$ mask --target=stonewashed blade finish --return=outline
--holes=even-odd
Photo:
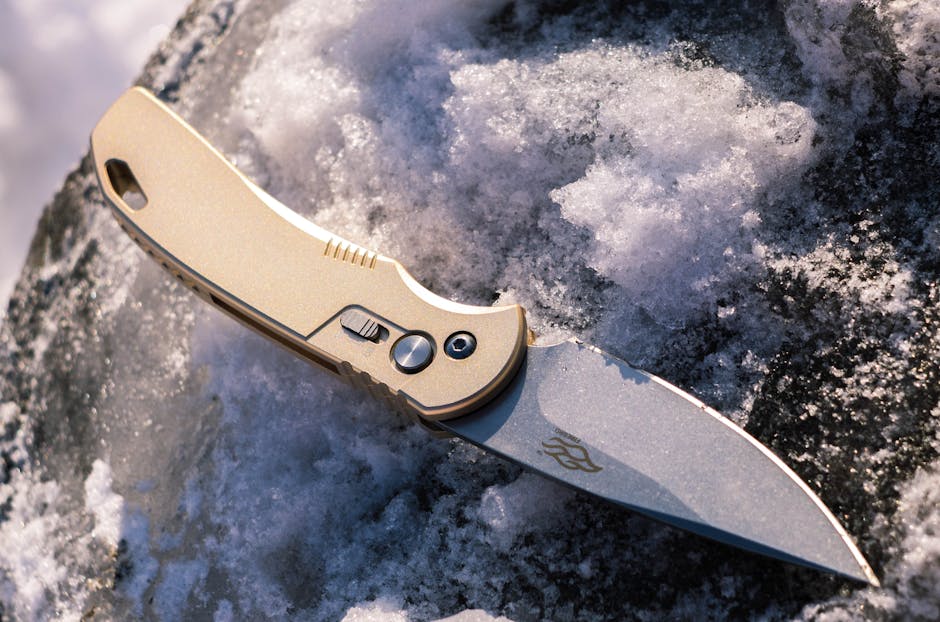
[[[472,307],[445,300],[422,288],[397,262],[334,236],[286,208],[242,175],[186,123],[145,90],[131,89],[110,108],[92,133],[92,151],[102,191],[123,228],[149,254],[200,297],[288,350],[345,378],[394,407],[557,480],[675,526],[752,551],[878,585],[874,574],[838,522],[802,481],[765,447],[714,411],[664,381],[574,341],[548,347],[526,346],[526,323],[520,306]]]
[[[587,345],[572,341],[546,347],[530,346],[519,375],[501,396],[471,415],[437,423],[453,434],[556,480],[671,525],[754,552],[878,585],[873,571],[838,521],[799,477],[764,446],[726,418],[668,383]]]

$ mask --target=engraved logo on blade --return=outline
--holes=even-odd
[[[602,468],[593,463],[586,449],[580,445],[563,439],[558,436],[555,436],[541,443],[546,453],[554,458],[563,467],[570,470],[578,470],[590,473],[600,472]]]

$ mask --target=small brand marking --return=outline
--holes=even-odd
[[[551,456],[563,467],[570,470],[578,470],[589,473],[595,473],[601,471],[602,467],[595,465],[591,459],[587,450],[579,444],[564,439],[559,436],[555,436],[541,443],[547,454]]]

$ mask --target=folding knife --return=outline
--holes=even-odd
[[[134,87],[114,102],[91,134],[91,146],[100,187],[122,228],[151,256],[199,296],[290,351],[357,384],[395,409],[413,414],[431,428],[454,435],[558,481],[662,522],[747,550],[876,585],[877,577],[840,523],[802,480],[768,449],[720,414],[667,382],[574,339],[548,347],[530,345],[524,313],[519,306],[480,308],[450,302],[425,290],[397,262],[327,232],[283,206],[240,173],[198,133],[147,91]]]

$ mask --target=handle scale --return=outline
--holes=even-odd
[[[490,308],[463,305],[438,297],[418,284],[398,262],[334,236],[279,203],[244,176],[179,117],[147,91],[133,87],[112,105],[91,135],[92,152],[101,189],[122,227],[144,250],[200,296],[253,329],[303,357],[362,386],[395,407],[437,421],[473,411],[498,393],[515,374],[525,354],[527,333],[523,310],[517,305]],[[400,339],[415,333],[427,339],[431,346],[431,363],[410,374],[394,362],[393,349]],[[472,355],[459,359],[447,355],[444,345],[456,333],[470,333],[477,342]]]

